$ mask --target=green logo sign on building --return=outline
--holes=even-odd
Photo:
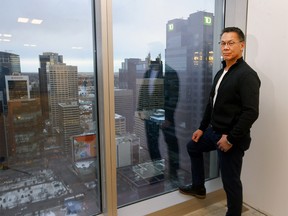
[[[174,29],[174,24],[172,23],[168,25],[168,31],[173,31]]]
[[[207,16],[204,16],[204,25],[212,25],[212,18]]]

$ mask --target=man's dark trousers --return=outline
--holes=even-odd
[[[170,126],[166,128],[162,129],[166,143],[167,143],[168,150],[169,166],[169,173],[173,175],[177,175],[177,171],[179,168],[179,150],[178,141],[176,135],[174,122],[172,122]],[[149,120],[145,120],[145,126],[147,138],[147,143],[150,156],[151,160],[154,161],[162,159],[161,154],[159,147],[159,137],[160,125],[157,123],[153,121]]]
[[[205,178],[204,169],[204,165],[203,152],[209,152],[217,149],[218,153],[220,170],[224,189],[226,193],[227,199],[227,204],[228,210],[226,216],[241,216],[243,198],[242,191],[242,184],[240,178],[244,153],[239,147],[233,146],[229,151],[225,152],[220,151],[217,147],[217,143],[223,134],[214,131],[212,127],[209,127],[204,133],[197,143],[191,140],[187,145],[187,150],[189,154],[191,161],[192,183],[197,186],[204,186]]]

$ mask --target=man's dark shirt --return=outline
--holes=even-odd
[[[230,143],[237,145],[242,143],[243,139],[250,138],[250,129],[258,117],[259,113],[259,91],[261,82],[256,72],[240,57],[235,64],[231,66],[223,78],[218,89],[217,98],[213,107],[213,99],[217,82],[224,70],[225,66],[225,62],[223,62],[223,67],[215,76],[208,104],[207,104],[203,119],[199,128],[200,130],[205,131],[210,124],[215,130],[228,135],[227,138]],[[250,146],[246,146],[245,150]]]

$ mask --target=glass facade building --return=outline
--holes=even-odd
[[[19,55],[7,52],[0,51],[0,93],[2,92],[4,104],[5,108],[7,104],[6,92],[5,77],[6,76],[16,74],[16,75],[21,73],[20,60],[20,59]]]

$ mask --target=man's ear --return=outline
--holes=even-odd
[[[242,42],[241,45],[241,51],[243,51],[245,47],[245,42]]]

